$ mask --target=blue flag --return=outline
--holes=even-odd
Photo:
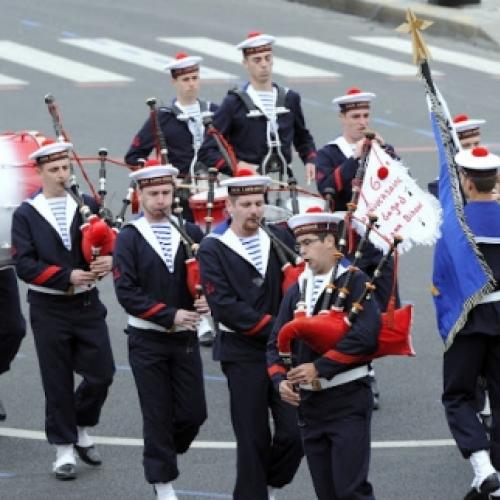
[[[443,212],[442,234],[435,247],[433,273],[433,293],[439,332],[448,350],[456,335],[463,327],[472,308],[476,306],[484,295],[494,290],[494,280],[491,270],[484,260],[476,244],[472,233],[465,221],[464,212],[464,202],[461,194],[458,174],[452,154],[445,148],[442,134],[435,111],[431,111],[431,121],[439,155],[440,166],[439,183],[439,198]]]

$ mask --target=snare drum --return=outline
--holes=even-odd
[[[0,133],[0,268],[12,265],[11,232],[12,216],[14,211],[24,200],[42,186],[35,163],[27,157],[39,147],[46,138],[37,132],[28,131],[16,132],[10,132]]]
[[[205,218],[207,215],[207,205],[208,191],[204,191],[199,193],[198,193],[191,196],[188,201],[193,214],[194,220],[197,225],[201,227],[204,232],[206,231],[206,223]],[[212,211],[212,229],[226,219],[225,207],[227,196],[227,188],[223,187],[218,187],[214,189],[214,199]]]

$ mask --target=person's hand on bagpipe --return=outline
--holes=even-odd
[[[291,385],[303,384],[308,384],[319,377],[319,375],[314,363],[303,363],[291,369],[287,374],[287,379]]]
[[[195,311],[191,311],[182,309],[178,309],[175,315],[174,320],[174,324],[179,327],[188,330],[192,331],[196,331],[197,328],[200,321],[200,315]]]

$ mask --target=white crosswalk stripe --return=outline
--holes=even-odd
[[[279,46],[297,51],[313,56],[371,71],[397,77],[402,76],[415,77],[417,73],[416,67],[412,65],[403,63],[383,57],[369,54],[365,52],[354,50],[337,45],[326,43],[303,37],[293,37],[281,36],[277,38],[276,43]]]
[[[148,50],[116,40],[107,38],[65,38],[60,40],[61,42],[100,54],[143,67],[154,71],[165,72],[165,66],[174,59],[161,53]],[[200,72],[201,78],[205,80],[229,80],[237,78],[236,75],[210,68],[202,64]]]
[[[0,88],[3,87],[14,87],[23,86],[28,84],[28,82],[11,77],[6,75],[0,74]]]
[[[6,40],[0,40],[0,58],[18,64],[29,67],[33,69],[67,79],[79,84],[127,83],[133,80],[131,78],[104,70],[47,52],[14,42]]]
[[[496,61],[484,58],[474,55],[442,48],[436,46],[430,45],[428,47],[430,51],[432,60],[473,70],[497,76],[500,75],[500,61]],[[395,37],[362,37],[351,37],[353,40],[402,53],[411,54],[412,50],[411,41]]]
[[[242,57],[240,52],[235,46],[225,42],[204,37],[158,37],[159,41],[179,46],[190,50],[194,52],[202,53],[234,63],[241,64]],[[273,73],[289,78],[336,78],[341,75],[332,71],[328,71],[323,69],[274,56]]]

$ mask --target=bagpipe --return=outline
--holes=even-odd
[[[100,147],[97,158],[80,158],[74,149],[70,158],[70,173],[69,186],[65,186],[65,191],[75,200],[84,223],[80,226],[82,236],[81,247],[84,258],[89,263],[98,257],[112,255],[117,234],[124,222],[125,213],[129,205],[133,204],[133,211],[137,210],[137,203],[135,190],[132,183],[123,201],[118,215],[115,219],[110,209],[106,204],[107,188],[106,190],[107,174],[106,163],[111,161],[108,157],[108,150]],[[51,118],[57,141],[72,142],[63,126],[58,107],[53,96],[49,93],[44,99]],[[78,164],[81,173],[98,205],[98,213],[94,214],[85,201],[78,184],[73,165],[73,159]],[[99,160],[99,170],[98,177],[99,187],[97,193],[83,165],[83,161],[94,161]],[[117,165],[127,166],[120,162],[112,161]]]
[[[375,281],[381,276],[383,269],[394,253],[397,257],[397,246],[403,241],[398,235],[394,236],[392,243],[379,262],[371,278],[366,283],[362,294],[354,300],[349,311],[344,310],[345,301],[350,293],[350,284],[354,273],[358,271],[357,264],[362,257],[364,248],[377,221],[378,217],[370,213],[364,234],[360,237],[352,262],[345,273],[338,277],[340,263],[349,247],[348,240],[351,232],[352,216],[356,209],[359,198],[367,160],[374,134],[370,132],[365,134],[365,142],[355,175],[352,182],[352,199],[347,205],[347,211],[338,241],[334,264],[331,275],[323,293],[320,309],[317,315],[308,316],[304,301],[307,282],[303,283],[303,289],[294,315],[294,319],[283,326],[278,334],[277,345],[279,353],[286,365],[291,365],[292,347],[293,340],[303,340],[313,351],[323,354],[334,348],[337,344],[348,332],[353,324],[361,315],[366,301],[371,300],[376,287]],[[413,312],[412,304],[395,309],[394,288],[393,295],[389,303],[388,311],[381,314],[381,327],[378,337],[378,348],[374,353],[364,357],[356,356],[351,363],[365,362],[375,358],[390,355],[400,355],[411,356],[415,355],[411,340],[411,331]],[[329,193],[332,198],[325,201],[331,207],[334,193]],[[340,284],[336,284],[338,280],[342,280]]]

